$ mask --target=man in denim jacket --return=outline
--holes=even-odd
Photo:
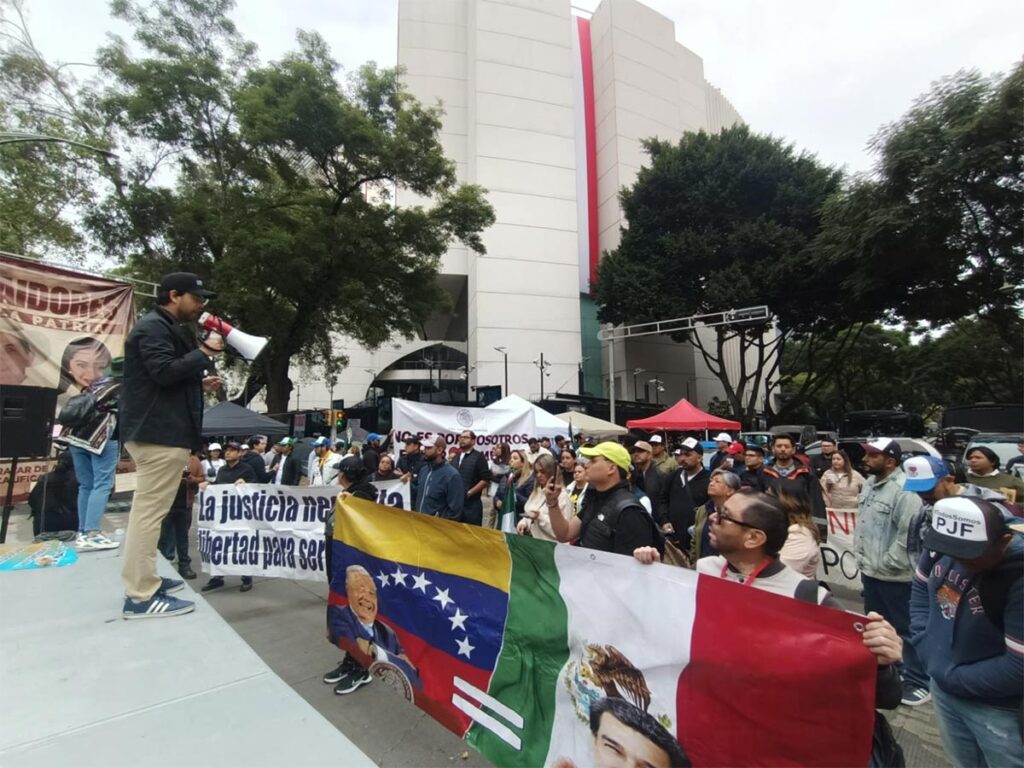
[[[859,513],[855,537],[855,544],[864,592],[864,612],[875,611],[887,617],[904,641],[904,660],[900,670],[904,683],[903,703],[912,707],[929,701],[928,678],[909,640],[910,619],[909,610],[913,566],[907,552],[908,529],[922,503],[917,494],[903,490],[905,478],[900,466],[902,451],[896,440],[882,438],[865,445],[864,463],[869,476],[859,496]]]

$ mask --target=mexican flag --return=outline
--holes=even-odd
[[[328,624],[334,641],[368,665],[373,674],[411,700],[500,766],[587,766],[598,762],[600,749],[631,754],[655,765],[866,765],[870,754],[876,662],[862,645],[858,617],[665,565],[643,566],[630,558],[541,541],[401,511],[352,498],[339,502],[336,514]]]

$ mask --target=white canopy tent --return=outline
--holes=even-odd
[[[487,406],[485,410],[498,410],[520,412],[527,408],[533,414],[535,425],[535,436],[552,438],[558,435],[566,436],[568,432],[567,425],[564,421],[519,396],[512,394]]]
[[[589,436],[619,436],[629,434],[627,429],[614,423],[578,411],[569,411],[561,414],[557,414],[556,418],[571,426],[573,434],[583,434]]]

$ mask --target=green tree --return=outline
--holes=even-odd
[[[816,421],[838,425],[848,410],[906,410],[927,417],[933,414],[936,407],[926,386],[929,375],[920,365],[921,355],[918,347],[914,347],[911,330],[886,328],[874,323],[864,326],[854,342],[840,351],[832,341],[819,345],[818,352],[821,360],[830,361],[838,355],[839,359],[833,366],[833,373],[806,401],[805,405],[810,409],[808,416]],[[798,391],[808,373],[808,343],[804,342],[789,345],[785,351],[781,367],[786,377],[789,391]]]
[[[968,317],[960,320],[950,326],[940,335],[925,340],[920,344],[918,353],[919,379],[928,398],[937,406],[965,405],[984,401],[1010,403],[1019,402],[1024,388],[1024,335],[1018,335],[1010,341],[1004,340],[1001,329],[991,320]]]
[[[1023,334],[1018,307],[1024,298],[1024,160],[1024,63],[1018,63],[1008,75],[985,78],[976,72],[962,72],[938,82],[901,119],[883,128],[872,143],[878,159],[872,174],[858,180],[827,205],[820,252],[833,262],[833,271],[850,305],[886,295],[889,320],[926,321],[940,326],[972,314],[993,319],[998,334],[1010,345]]]
[[[153,279],[169,271],[187,269],[208,277],[219,293],[215,308],[249,332],[272,340],[252,369],[239,399],[246,402],[264,387],[270,412],[286,411],[292,387],[288,372],[293,361],[336,372],[347,362],[335,352],[334,337],[341,333],[372,349],[397,334],[413,336],[432,312],[446,304],[436,280],[439,258],[456,239],[482,253],[481,231],[494,221],[482,189],[457,183],[454,164],[444,157],[440,143],[441,109],[423,107],[403,89],[399,72],[367,65],[343,81],[324,40],[314,33],[299,33],[297,50],[278,62],[260,65],[254,45],[242,38],[229,17],[232,0],[158,0],[145,6],[126,0],[114,0],[111,12],[133,30],[133,47],[117,37],[97,55],[103,82],[95,89],[81,89],[71,98],[89,126],[100,125],[122,154],[121,163],[105,171],[105,192],[84,218],[91,235],[134,276]],[[419,194],[423,204],[397,208],[393,197],[399,188]]]
[[[649,321],[702,314],[755,305],[767,305],[776,320],[772,326],[737,324],[717,327],[709,344],[699,334],[676,335],[677,342],[688,338],[722,384],[733,416],[750,424],[758,408],[765,386],[776,382],[781,349],[792,339],[806,338],[813,363],[815,344],[828,343],[844,347],[856,338],[859,328],[851,322],[870,318],[867,306],[846,307],[836,313],[839,296],[820,259],[811,259],[810,246],[819,231],[821,207],[840,184],[840,173],[772,137],[758,136],[742,125],[711,136],[703,132],[686,134],[676,144],[653,139],[645,142],[651,166],[641,170],[634,185],[620,194],[628,224],[618,248],[601,259],[596,286],[601,321],[617,323]],[[830,370],[812,365],[796,399],[806,397],[827,378]],[[731,343],[740,350],[739,371],[730,371],[725,353]]]
[[[49,64],[39,51],[26,26],[23,5],[15,0],[3,0],[0,4],[0,250],[35,257],[58,251],[76,260],[84,254],[84,240],[76,219],[76,212],[92,200],[98,176],[97,165],[107,162],[98,152],[74,144],[24,139],[26,135],[50,137],[75,142],[86,142],[92,137],[82,127],[68,96],[78,88],[72,73],[73,63]]]

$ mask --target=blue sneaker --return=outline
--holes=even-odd
[[[161,585],[158,591],[167,594],[180,591],[184,588],[184,581],[161,577]]]
[[[174,616],[191,612],[195,609],[195,603],[182,600],[158,591],[154,596],[147,601],[136,601],[130,598],[125,599],[122,615],[124,619],[158,618]]]

